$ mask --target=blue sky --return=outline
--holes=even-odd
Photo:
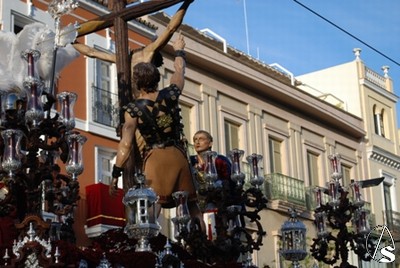
[[[249,54],[267,64],[278,63],[296,76],[344,63],[354,60],[353,48],[362,48],[361,58],[368,67],[382,75],[381,66],[386,65],[390,66],[389,75],[393,78],[396,96],[400,96],[400,0],[394,0],[228,0],[194,0],[189,9],[183,22],[199,30],[207,28],[226,39],[229,45]],[[350,36],[311,12],[296,2],[299,2],[367,44],[366,45]],[[179,4],[164,11],[172,16]],[[398,122],[400,122],[400,103],[397,107]],[[373,49],[385,55],[381,55]]]

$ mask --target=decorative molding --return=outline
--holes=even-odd
[[[368,153],[368,159],[370,159],[380,163],[384,165],[394,169],[398,171],[400,171],[400,160],[398,156],[391,156],[387,153],[377,151],[376,148],[370,151],[366,152]]]

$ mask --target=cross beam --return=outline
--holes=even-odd
[[[110,27],[114,25],[114,19],[118,17],[125,21],[128,21],[144,15],[152,13],[171,6],[178,3],[184,0],[151,0],[153,1],[142,2],[144,3],[135,4],[129,7],[126,7],[120,10],[96,18],[85,22],[81,24],[78,30],[78,37],[86,35],[106,28]]]

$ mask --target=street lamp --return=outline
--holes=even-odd
[[[281,237],[282,247],[279,252],[280,254],[285,260],[292,261],[292,268],[300,268],[301,266],[298,262],[302,260],[307,256],[306,243],[306,228],[303,222],[299,221],[297,217],[297,212],[294,210],[290,210],[290,216],[288,220],[284,222],[281,228]]]

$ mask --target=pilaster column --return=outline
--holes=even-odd
[[[263,134],[262,125],[262,118],[261,120],[262,110],[259,108],[255,107],[251,105],[248,105],[248,113],[249,121],[248,125],[249,130],[248,147],[247,147],[249,151],[246,153],[251,154],[253,153],[262,154],[263,150],[263,141],[262,132]]]
[[[289,129],[289,147],[290,167],[289,165],[290,176],[297,178],[303,178],[304,170],[304,162],[302,152],[301,128],[301,126],[296,124],[292,122],[291,121],[288,125]]]
[[[201,88],[201,97],[202,103],[201,110],[203,122],[200,123],[201,128],[209,132],[214,137],[213,148],[218,151],[219,146],[217,137],[219,133],[218,127],[219,111],[217,105],[217,97],[218,93],[216,89],[203,85]]]

